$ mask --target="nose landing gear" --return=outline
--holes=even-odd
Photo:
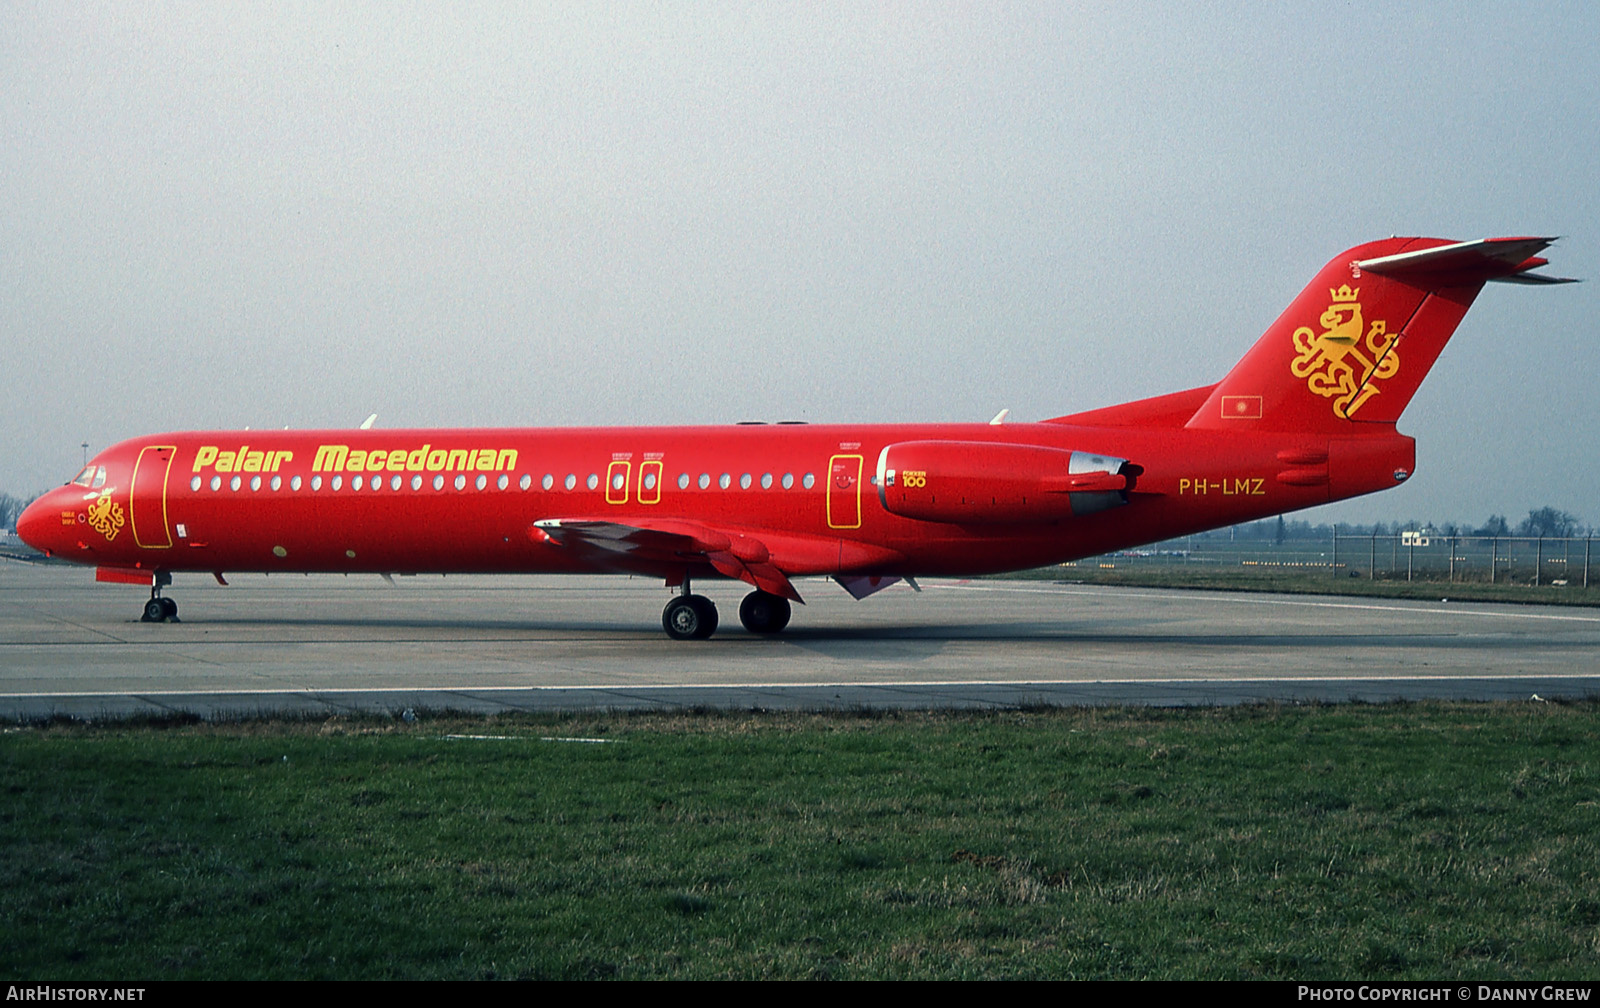
[[[142,622],[179,622],[177,601],[161,596],[162,588],[171,584],[171,574],[164,571],[157,571],[154,575],[150,598],[145,605],[140,618]]]

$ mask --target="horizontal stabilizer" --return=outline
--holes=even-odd
[[[1576,278],[1558,277],[1528,272],[1523,272],[1507,276],[1492,278],[1495,282],[1515,283],[1533,285],[1564,284],[1582,282]],[[1542,262],[1535,265],[1542,265]]]
[[[1375,273],[1405,280],[1416,278],[1436,284],[1499,281],[1544,284],[1577,282],[1571,279],[1532,274],[1527,271],[1549,264],[1547,260],[1536,255],[1557,240],[1552,237],[1506,237],[1453,243],[1420,250],[1356,261],[1352,266],[1355,271]]]

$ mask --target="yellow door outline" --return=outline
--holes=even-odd
[[[831,456],[828,470],[827,503],[827,520],[829,528],[842,529],[854,529],[861,527],[861,478],[864,462],[863,456],[859,454],[842,455]]]
[[[655,459],[643,462],[640,467],[639,474],[639,484],[637,492],[637,499],[640,504],[651,505],[659,503],[661,494],[661,487],[663,476],[663,460]],[[655,477],[651,486],[650,476]]]
[[[625,460],[613,460],[608,467],[605,486],[605,499],[608,504],[619,505],[627,503],[629,495],[629,481],[631,474],[631,461]],[[621,476],[620,485],[617,479],[617,475]]]
[[[176,453],[176,446],[147,446],[142,449],[134,467],[129,486],[129,511],[132,533],[136,546],[149,549],[163,549],[172,547],[167,512],[167,484],[171,466]],[[145,535],[141,535],[139,516],[150,512],[151,504],[139,505],[138,500],[142,488],[140,484],[140,470],[146,466],[146,456],[152,453],[159,453],[151,459],[150,468],[146,472],[146,480],[155,478],[155,470],[159,468],[160,502],[160,520],[157,528],[153,533],[146,524]],[[159,456],[162,451],[166,453],[164,459]]]

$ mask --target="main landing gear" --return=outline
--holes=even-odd
[[[692,594],[686,577],[680,595],[674,597],[664,608],[662,622],[666,633],[675,640],[707,639],[714,633],[719,622],[715,605],[706,597]],[[764,635],[776,634],[786,627],[791,617],[791,607],[788,599],[758,589],[745,597],[740,606],[740,622],[752,633]]]
[[[668,636],[676,640],[707,639],[714,633],[718,624],[718,615],[715,605],[708,598],[690,593],[690,581],[686,577],[683,582],[682,593],[671,600],[664,609],[662,619],[663,626]]]
[[[753,633],[765,635],[775,634],[786,628],[791,616],[791,607],[788,599],[757,589],[745,597],[740,606],[740,619],[745,628]]]
[[[141,617],[141,622],[179,622],[177,601],[161,596],[162,588],[171,584],[171,575],[163,571],[159,571],[154,574],[150,598],[145,605]]]

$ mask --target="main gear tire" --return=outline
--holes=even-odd
[[[717,629],[718,615],[714,604],[707,597],[696,595],[676,596],[664,609],[662,619],[663,628],[670,638],[677,640],[696,640],[709,638]]]
[[[740,620],[744,627],[752,633],[764,635],[778,634],[788,625],[792,610],[788,600],[780,596],[758,590],[747,595],[740,604]]]

